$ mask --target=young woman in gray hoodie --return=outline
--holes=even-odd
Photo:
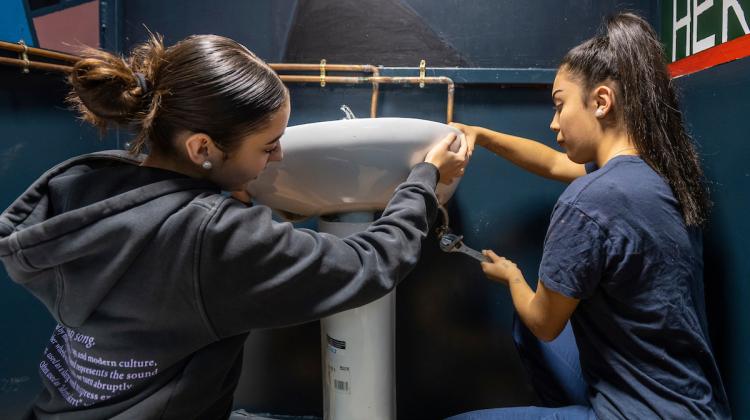
[[[280,139],[286,127],[290,110],[289,93],[272,69],[243,46],[222,36],[192,36],[166,49],[157,36],[136,48],[128,59],[92,49],[76,64],[69,80],[72,86],[70,97],[84,119],[104,129],[111,124],[130,125],[137,131],[128,152],[99,152],[67,160],[44,174],[0,216],[0,258],[11,278],[39,298],[58,322],[38,367],[45,387],[28,414],[28,418],[85,419],[116,418],[176,418],[227,419],[240,372],[244,341],[251,329],[283,326],[313,320],[367,303],[388,293],[414,268],[438,205],[434,191],[438,180],[447,183],[462,173],[466,160],[466,143],[455,153],[449,150],[452,137],[440,142],[397,189],[382,216],[367,231],[342,239],[273,221],[268,207],[248,205],[243,187],[271,162],[282,159]],[[231,198],[221,191],[234,191]]]

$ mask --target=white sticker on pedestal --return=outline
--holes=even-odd
[[[328,355],[326,356],[328,378],[327,379],[328,384],[338,393],[351,394],[351,379],[350,368],[346,356],[346,342],[342,340],[338,340],[326,335]]]
[[[333,384],[336,391],[341,393],[350,394],[350,371],[349,367],[343,366],[338,366],[338,369],[335,369],[333,377]]]

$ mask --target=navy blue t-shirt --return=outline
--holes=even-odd
[[[673,193],[665,180],[637,156],[617,156],[600,168],[576,180],[564,191],[554,208],[546,238],[539,276],[546,288],[580,301],[571,321],[579,349],[582,369],[589,388],[589,398],[598,418],[650,419],[725,418],[730,417],[727,399],[709,341],[704,304],[702,242],[700,231],[686,226]]]

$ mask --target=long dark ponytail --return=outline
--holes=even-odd
[[[705,224],[711,204],[709,199],[699,158],[693,141],[684,128],[676,93],[667,70],[663,48],[655,32],[645,20],[631,13],[622,13],[607,19],[601,34],[584,42],[567,53],[560,66],[582,81],[588,92],[602,82],[611,81],[619,98],[619,108],[615,115],[622,120],[641,157],[662,176],[666,179],[679,203],[685,221],[688,226],[701,226]]]

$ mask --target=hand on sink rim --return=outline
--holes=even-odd
[[[439,141],[427,154],[424,161],[434,165],[438,168],[440,175],[439,183],[450,184],[455,178],[463,175],[465,166],[468,162],[467,155],[467,143],[464,135],[459,136],[460,146],[457,152],[451,151],[451,146],[457,135],[454,133],[450,133]]]

